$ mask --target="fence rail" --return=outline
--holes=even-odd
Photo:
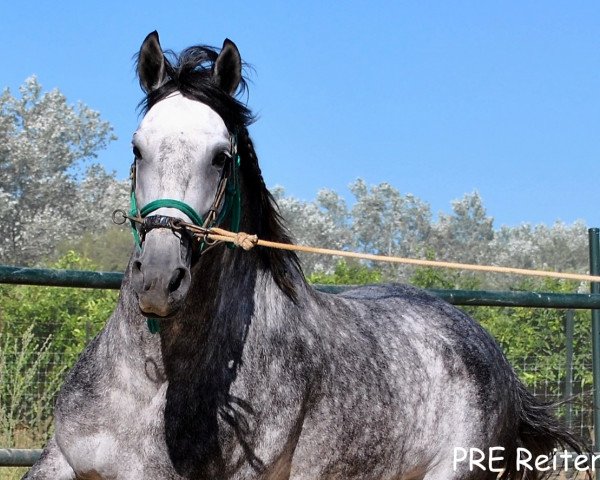
[[[545,293],[514,291],[476,291],[454,290],[428,290],[433,294],[452,304],[459,306],[527,307],[532,308],[581,309],[600,310],[600,293],[583,294],[585,293],[569,294]],[[46,286],[103,289],[119,289],[124,275],[117,272],[101,272],[29,268],[9,266],[0,266],[0,283]],[[0,449],[0,467],[7,467],[30,466],[39,458],[42,450],[26,449]],[[340,293],[354,287],[349,286],[315,285],[318,290],[329,293]]]
[[[581,309],[600,309],[600,293],[587,294],[581,293],[570,294],[516,291],[483,291],[430,289],[429,292],[452,304],[459,306],[527,307],[532,308]],[[48,269],[7,266],[0,266],[0,283],[46,286],[103,289],[119,289],[124,275],[118,272],[104,272]],[[339,293],[356,287],[351,286],[331,285],[314,285],[318,290],[329,293]]]
[[[41,449],[0,449],[0,467],[30,467],[38,460],[41,455],[42,451]]]

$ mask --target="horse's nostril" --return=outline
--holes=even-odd
[[[142,270],[142,265],[141,261],[134,261],[132,267],[132,274],[134,282],[136,282],[140,289],[141,290],[148,291],[151,285],[146,285],[144,281],[144,276]]]
[[[170,293],[177,291],[181,285],[182,282],[185,277],[186,271],[183,267],[176,269],[171,278],[168,287]]]

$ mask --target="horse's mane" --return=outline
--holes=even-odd
[[[207,46],[193,46],[184,50],[178,55],[169,50],[165,52],[166,79],[159,87],[149,92],[139,105],[144,115],[150,108],[173,93],[178,92],[188,98],[205,104],[215,111],[223,120],[229,131],[236,134],[238,138],[238,152],[241,158],[240,171],[246,191],[244,208],[246,212],[243,218],[241,227],[263,239],[286,243],[291,243],[290,236],[283,222],[275,201],[264,182],[254,147],[247,128],[256,119],[251,111],[236,98],[219,87],[212,79],[214,65],[219,53],[218,49]],[[259,257],[263,266],[272,272],[274,280],[284,293],[295,301],[297,297],[294,279],[303,278],[299,261],[295,253],[272,249],[261,249],[259,251]],[[247,91],[247,79],[242,77],[237,93],[242,94]]]

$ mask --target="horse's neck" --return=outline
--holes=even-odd
[[[130,268],[127,269],[114,321],[110,322],[111,338],[120,338],[119,342],[132,358],[131,352],[139,349],[139,358],[152,358],[162,372],[164,367],[165,379],[188,381],[193,372],[193,377],[213,380],[223,386],[231,383],[244,354],[253,354],[252,349],[269,347],[270,342],[248,342],[247,338],[251,329],[264,340],[271,336],[280,336],[283,330],[286,337],[291,338],[299,320],[298,307],[278,286],[271,271],[263,268],[255,253],[223,248],[212,252],[212,261],[201,260],[193,269],[193,278],[187,301],[179,312],[172,318],[159,320],[161,334],[153,334],[149,331],[146,318],[140,313],[136,295],[130,284]],[[298,286],[299,304],[304,302],[307,289],[300,273],[290,265],[290,275],[298,275],[294,279]]]
[[[241,361],[250,329],[269,330],[274,324],[273,316],[294,305],[277,286],[270,271],[262,269],[253,253],[240,251],[224,251],[219,260],[197,265],[194,270],[192,286],[188,295],[188,300],[180,313],[172,320],[163,320],[162,339],[163,356],[169,378],[189,375],[190,371],[204,372],[225,382],[232,381],[227,375],[234,374]]]
[[[306,368],[292,348],[298,346],[298,320],[302,305],[295,303],[280,289],[271,272],[260,263],[254,252],[220,251],[219,262],[198,262],[193,271],[193,279],[186,303],[174,318],[161,320],[161,357],[168,386],[165,392],[164,420],[165,434],[172,461],[176,464],[194,465],[195,478],[222,478],[221,473],[238,445],[249,445],[248,426],[259,419],[255,412],[260,410],[260,397],[253,396],[252,392],[261,387],[267,378],[278,381],[279,364],[284,371],[305,370],[292,378],[309,378],[304,373]],[[276,404],[286,401],[288,395],[276,388],[269,399]],[[298,281],[300,293],[306,292],[301,277]]]

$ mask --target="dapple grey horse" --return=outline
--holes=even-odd
[[[271,241],[291,242],[264,182],[247,128],[253,119],[250,111],[235,98],[245,85],[238,48],[228,39],[219,50],[201,46],[189,48],[178,55],[163,52],[156,31],[143,41],[136,68],[146,96],[142,104],[145,115],[133,138],[134,165],[131,215],[137,244],[125,275],[116,309],[99,335],[87,347],[65,381],[55,407],[55,432],[37,463],[24,478],[31,480],[104,479],[265,479],[458,480],[495,479],[501,469],[505,478],[539,478],[543,474],[518,467],[518,448],[540,456],[561,445],[581,450],[578,441],[560,427],[556,419],[526,391],[491,336],[463,312],[420,290],[402,285],[367,286],[339,295],[320,294],[307,283],[294,253],[256,247],[248,251],[191,235],[185,224],[241,230]],[[474,448],[486,453],[485,460],[474,466],[462,460]]]

